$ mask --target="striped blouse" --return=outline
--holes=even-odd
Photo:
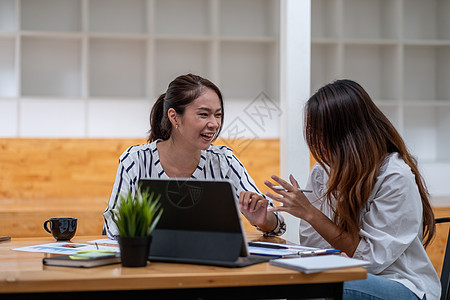
[[[116,238],[118,235],[118,230],[112,218],[112,210],[116,207],[120,194],[124,194],[130,191],[134,194],[138,186],[138,183],[141,178],[169,178],[163,169],[160,163],[159,154],[156,145],[157,141],[148,144],[133,146],[127,149],[120,157],[116,177],[109,202],[104,214],[105,223],[104,228],[109,238]],[[242,164],[233,153],[231,149],[224,146],[216,146],[212,145],[206,150],[202,150],[200,161],[196,169],[190,177],[194,179],[227,179],[232,182],[236,191],[237,199],[242,191],[251,191],[260,194],[266,198],[256,185]],[[270,232],[264,232],[264,236],[272,236],[284,234],[286,226],[282,216],[276,213],[278,221],[275,229]],[[269,201],[269,207],[273,207],[273,203],[271,199],[267,198]]]

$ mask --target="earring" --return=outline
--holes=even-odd
[[[178,124],[176,124],[176,129],[178,129]]]

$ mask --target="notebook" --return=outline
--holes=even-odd
[[[270,264],[277,266],[299,271],[306,273],[313,273],[320,272],[333,269],[354,267],[361,266],[366,266],[370,264],[370,262],[362,260],[351,258],[346,257],[339,255],[321,255],[317,256],[297,258],[275,259],[270,261]]]
[[[43,258],[43,264],[46,265],[56,266],[77,267],[81,267],[88,268],[106,265],[112,264],[121,263],[120,254],[110,251],[106,252],[90,251],[83,251],[83,253],[79,253],[70,255],[63,255]]]
[[[247,243],[238,207],[235,190],[231,182],[227,180],[178,179],[141,179],[139,184],[143,190],[148,188],[150,192],[161,195],[160,202],[164,211],[159,222],[152,235],[149,258],[150,261],[159,261],[185,263],[203,264],[230,267],[241,267],[267,261],[271,258],[254,255],[249,255]]]

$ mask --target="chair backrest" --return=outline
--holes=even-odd
[[[441,280],[440,278],[442,289],[441,296],[441,300],[450,300],[450,290],[449,292],[450,279],[450,228],[447,240],[446,249],[444,254],[444,258],[443,265],[441,273]],[[443,218],[439,218],[435,219],[436,223],[445,223],[450,222],[450,217],[445,217]]]

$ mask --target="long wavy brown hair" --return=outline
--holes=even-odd
[[[424,247],[428,246],[435,233],[435,226],[434,215],[429,200],[429,195],[423,179],[419,172],[416,159],[409,153],[403,140],[395,128],[387,118],[373,102],[365,90],[356,82],[349,80],[338,80],[319,89],[307,102],[305,109],[305,138],[313,156],[328,173],[329,179],[325,196],[330,205],[333,197],[336,201],[334,221],[342,231],[346,231],[355,236],[359,234],[360,224],[360,211],[367,202],[376,182],[380,167],[389,153],[397,152],[413,172],[418,189],[421,197],[423,209],[423,225]]]

